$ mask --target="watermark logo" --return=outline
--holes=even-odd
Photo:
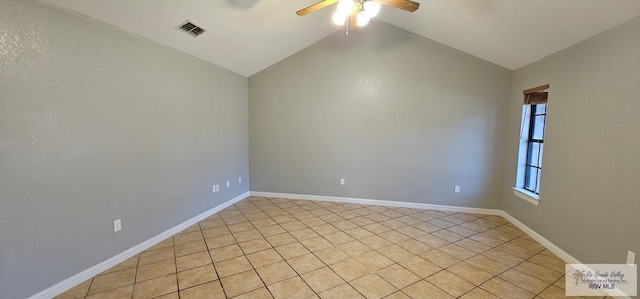
[[[566,279],[565,284],[566,296],[637,296],[637,266],[626,264],[566,264],[565,269]]]

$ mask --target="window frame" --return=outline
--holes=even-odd
[[[520,139],[518,150],[518,160],[516,176],[516,183],[513,189],[515,195],[538,207],[540,200],[540,182],[542,167],[543,153],[539,153],[537,166],[529,163],[531,152],[531,145],[532,141],[540,144],[537,151],[544,150],[544,144],[546,128],[547,124],[546,120],[548,108],[547,99],[548,96],[549,84],[528,89],[523,91],[524,97],[524,102],[522,108]],[[536,117],[536,110],[540,107],[539,104],[545,104],[545,109],[544,113],[538,113],[538,116],[544,116],[544,121],[542,127],[542,139],[534,139],[534,132]],[[533,167],[539,170],[536,174],[534,190],[527,188],[527,184],[530,174],[527,174],[527,168]]]

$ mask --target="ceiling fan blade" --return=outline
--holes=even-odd
[[[408,0],[373,0],[376,2],[384,5],[393,7],[407,11],[412,12],[416,11],[419,7],[420,4],[416,2]]]
[[[303,16],[321,9],[325,7],[333,4],[339,1],[337,0],[324,0],[319,2],[302,9],[297,11],[296,14],[300,16]]]

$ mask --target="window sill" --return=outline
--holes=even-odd
[[[515,188],[514,186],[513,190],[515,195],[520,198],[534,205],[534,206],[538,206],[540,201],[539,197],[540,196],[536,194],[521,188]]]

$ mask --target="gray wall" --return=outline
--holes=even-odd
[[[1,0],[0,9],[0,213],[0,299],[25,298],[86,269],[248,190],[248,95],[247,78],[170,49],[68,13],[23,0]],[[123,231],[112,233],[112,220],[122,218]],[[211,190],[214,183],[221,183],[221,192],[213,196]],[[232,187],[227,189],[224,182],[231,179]],[[237,184],[238,175],[244,177],[243,184]],[[186,42],[194,40],[185,35]]]
[[[507,160],[505,173],[503,206],[506,211],[581,261],[591,263],[624,263],[627,249],[640,253],[640,202],[637,188],[640,175],[640,21],[636,20],[514,72],[508,135]],[[523,90],[546,83],[550,85],[540,205],[536,207],[513,195],[510,188],[514,187]]]
[[[511,83],[511,72],[479,59],[379,21],[367,26],[366,30],[352,31],[348,37],[341,31],[249,78],[250,154],[251,190],[258,191],[366,198],[474,207],[496,208],[500,205],[504,164],[503,160]],[[454,185],[462,185],[461,194],[453,193]],[[340,177],[346,178],[346,186],[339,186]]]

